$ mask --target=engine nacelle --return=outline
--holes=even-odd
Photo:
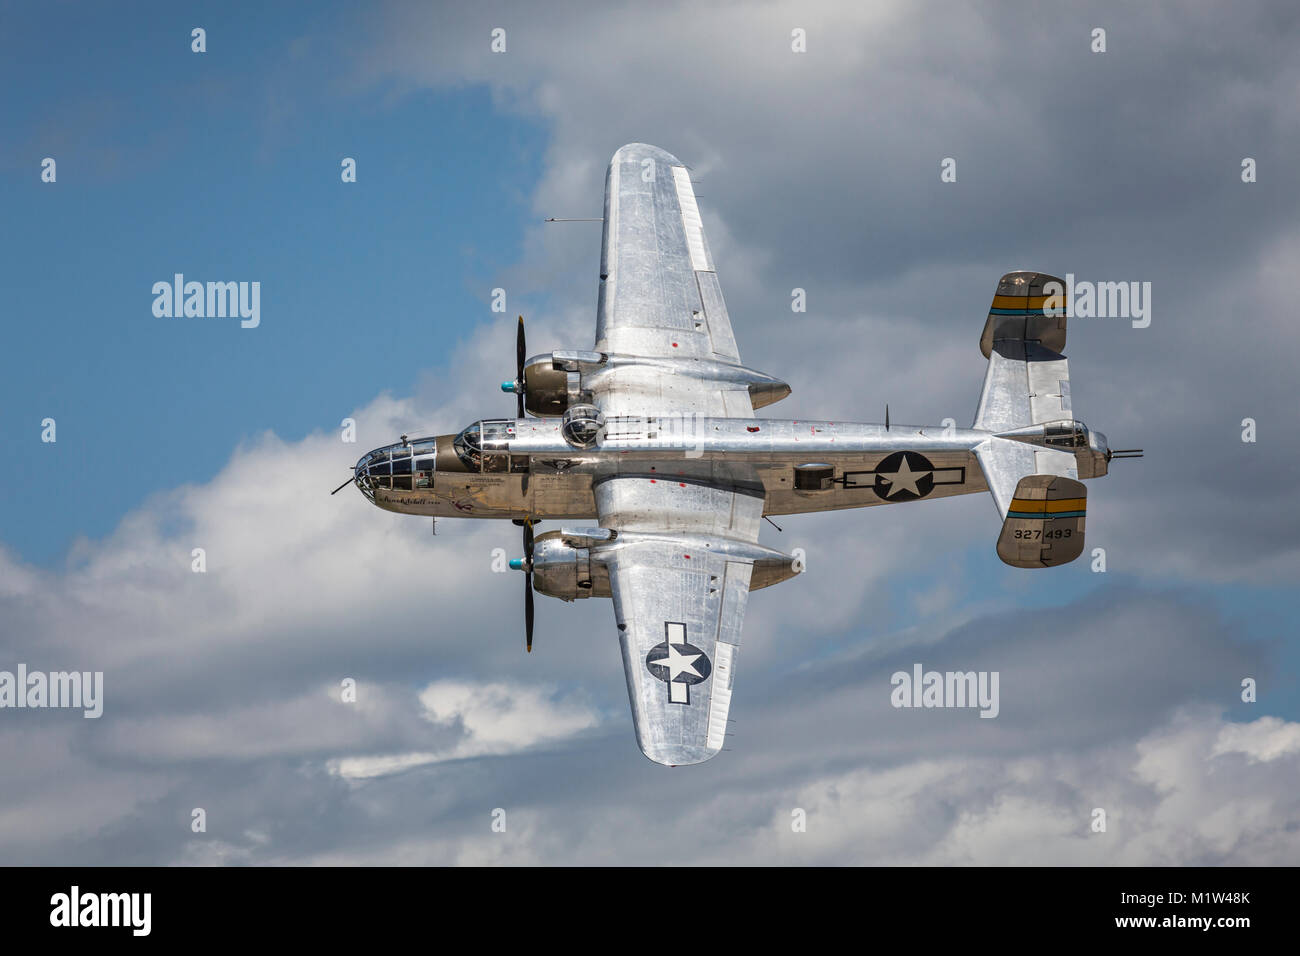
[[[662,370],[662,374],[695,376],[705,379],[714,387],[720,385],[747,389],[754,410],[766,406],[790,394],[790,386],[772,376],[738,365],[707,360],[696,360],[684,365],[671,359],[578,350],[557,350],[528,358],[524,366],[524,397],[526,410],[537,417],[558,417],[574,405],[591,403],[594,385],[604,376],[620,376],[624,369],[639,367]],[[503,390],[512,390],[511,383],[504,383]]]
[[[572,405],[590,401],[590,394],[583,388],[583,370],[602,367],[609,358],[605,353],[571,350],[559,350],[530,357],[524,365],[525,405],[528,412],[539,417],[553,417],[561,415]]]
[[[567,528],[536,536],[533,554],[533,588],[538,592],[567,601],[591,597],[611,597],[609,571],[602,554],[593,559],[591,549],[613,542],[627,542],[634,548],[638,541],[657,536],[631,533],[625,534],[609,529],[595,528]],[[745,561],[753,568],[748,590],[753,591],[770,586],[795,576],[804,570],[802,555],[787,554],[755,544],[715,538],[714,553]]]
[[[565,531],[552,531],[535,537],[533,554],[533,588],[540,593],[567,601],[592,597],[611,597],[608,570],[601,562],[591,560],[590,547],[575,547],[570,541],[582,544],[582,540]]]

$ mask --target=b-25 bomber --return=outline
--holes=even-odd
[[[388,511],[421,516],[508,519],[523,526],[523,556],[510,564],[524,573],[526,646],[532,650],[533,590],[565,600],[611,598],[638,743],[647,757],[666,766],[703,762],[723,749],[748,594],[799,574],[799,558],[757,543],[764,516],[851,509],[988,491],[1002,520],[995,551],[1004,563],[1020,568],[1046,568],[1070,562],[1083,552],[1087,493],[1081,481],[1106,475],[1111,459],[1141,455],[1139,450],[1111,450],[1104,435],[1074,418],[1067,361],[1063,281],[1039,272],[1011,272],[1000,278],[979,340],[988,369],[971,428],[882,424],[759,418],[754,413],[791,394],[786,383],[742,364],[687,168],[671,154],[647,144],[628,144],[614,154],[606,178],[596,335],[593,348],[527,355],[522,318],[518,328],[515,378],[501,387],[517,396],[516,418],[478,420],[456,434],[400,441],[363,456],[350,479],[371,502]],[[537,521],[559,522],[560,528],[533,535]]]

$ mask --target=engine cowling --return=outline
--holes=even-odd
[[[592,597],[610,597],[608,571],[599,561],[592,561],[589,547],[576,547],[565,540],[566,531],[552,531],[535,537],[533,554],[533,587],[538,592],[567,601]]]
[[[571,373],[560,364],[558,369],[552,352],[530,357],[524,367],[525,391],[525,407],[530,414],[540,417],[552,417],[562,415],[568,407],[570,399]]]
[[[523,367],[525,408],[530,414],[540,417],[556,417],[577,404],[590,403],[598,378],[611,375],[618,376],[626,369],[639,367],[674,375],[691,375],[707,380],[714,387],[747,388],[753,409],[764,407],[790,394],[790,386],[774,377],[736,364],[699,360],[684,364],[671,359],[580,350],[557,350],[530,357]],[[511,383],[504,383],[503,389],[512,390]]]
[[[608,529],[597,528],[567,528],[536,536],[533,553],[533,587],[538,592],[567,601],[592,597],[611,597],[609,571],[604,559],[605,545],[612,543],[616,549],[624,541],[635,547],[637,541],[656,536],[640,534],[625,534]],[[750,563],[753,570],[749,585],[751,591],[767,587],[795,576],[804,570],[803,553],[787,554],[757,545],[719,539],[714,544],[717,553]],[[593,558],[592,548],[600,548],[602,553]]]
[[[583,381],[583,371],[602,367],[610,359],[606,353],[578,350],[557,350],[528,358],[524,366],[525,396],[525,407],[531,414],[541,417],[559,416],[574,405],[591,400]]]

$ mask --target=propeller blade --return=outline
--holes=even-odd
[[[524,367],[527,356],[524,321],[521,314],[518,319],[517,334],[517,373],[516,378],[517,418],[523,418],[525,414],[524,383]]]
[[[532,583],[532,564],[534,549],[534,538],[531,518],[525,518],[523,526],[524,567],[525,571],[525,614],[526,636],[526,651],[531,654],[534,622],[534,597]]]
[[[525,575],[525,614],[526,636],[526,651],[531,654],[534,620],[534,598],[532,584],[532,574],[530,570]]]

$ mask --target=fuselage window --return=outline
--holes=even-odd
[[[485,447],[488,443],[509,441],[515,438],[513,423],[505,421],[483,421],[482,426],[482,436]]]
[[[417,460],[415,463],[415,488],[433,488],[433,483],[435,467],[435,459],[431,457]]]

